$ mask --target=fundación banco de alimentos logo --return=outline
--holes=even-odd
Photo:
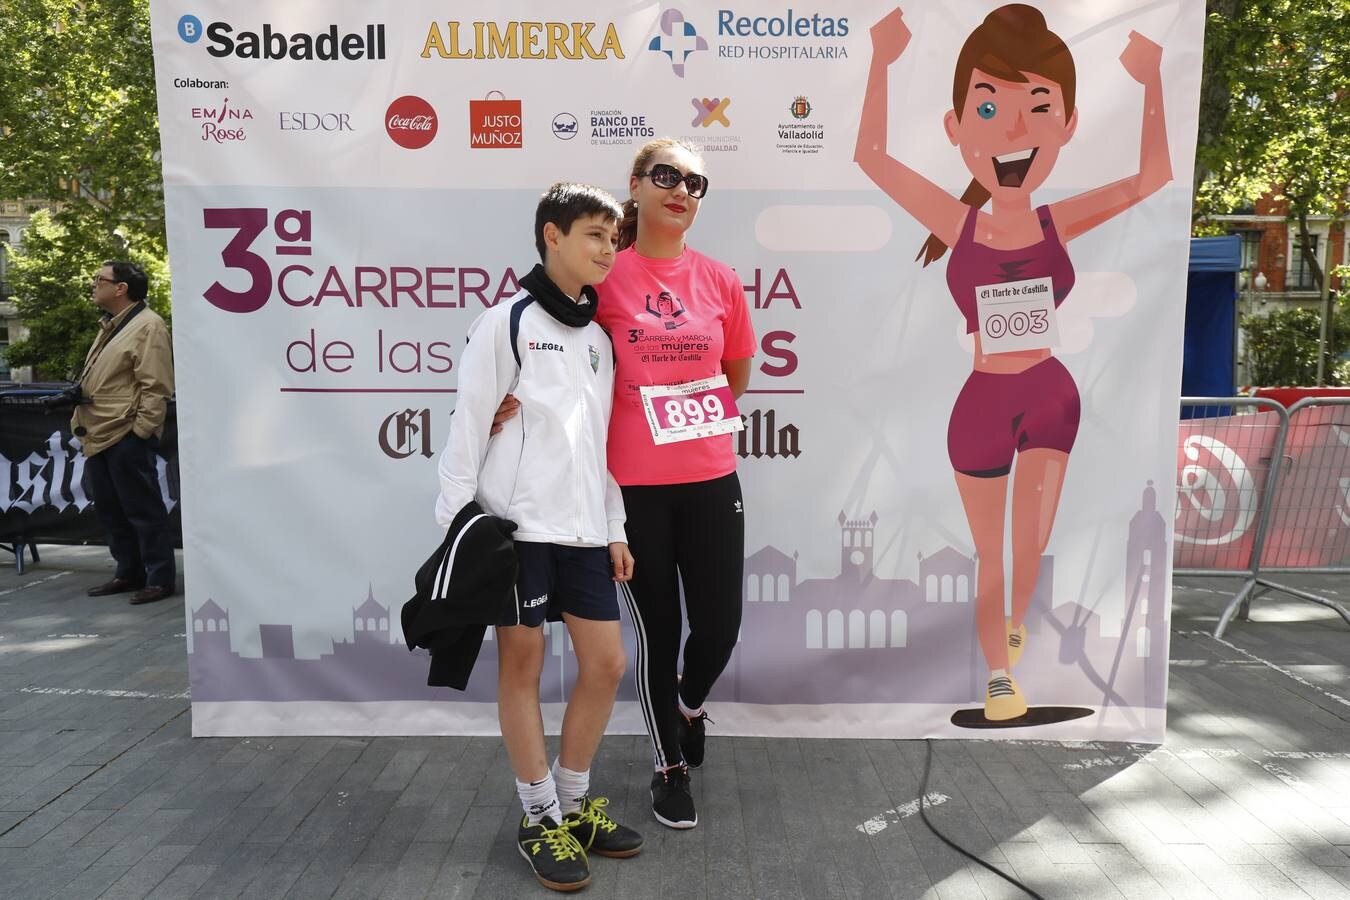
[[[576,137],[579,129],[579,123],[575,116],[567,112],[561,112],[554,116],[551,126],[554,136],[561,140],[570,140]]]

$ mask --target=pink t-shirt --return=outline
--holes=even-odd
[[[599,297],[596,319],[610,334],[616,355],[615,399],[608,434],[608,466],[620,485],[648,485],[689,483],[720,477],[736,470],[734,435],[722,435],[661,445],[654,444],[642,407],[639,386],[680,384],[722,374],[722,361],[753,357],[756,345],[742,283],[731,268],[689,248],[676,259],[654,259],[641,256],[631,247],[619,253],[607,279],[596,287]]]

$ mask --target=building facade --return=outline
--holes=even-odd
[[[1267,311],[1285,305],[1314,305],[1320,300],[1320,294],[1312,272],[1300,249],[1297,223],[1288,218],[1288,203],[1266,194],[1252,208],[1211,218],[1242,240],[1242,287],[1255,307],[1252,311]],[[1350,260],[1350,237],[1345,220],[1324,216],[1310,216],[1309,226],[1318,265],[1322,264],[1328,240],[1331,246],[1331,268],[1344,265]],[[1341,287],[1340,280],[1333,278],[1331,284],[1333,291]],[[1258,273],[1264,276],[1264,283],[1256,277]]]
[[[11,382],[28,382],[32,380],[32,372],[30,367],[11,367],[5,354],[10,343],[26,335],[13,301],[13,288],[9,278],[9,263],[10,249],[22,246],[24,232],[28,229],[33,212],[45,209],[55,210],[55,204],[39,200],[0,200],[0,383]]]

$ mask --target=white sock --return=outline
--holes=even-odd
[[[1008,670],[1001,668],[991,670],[990,678],[991,680],[996,677],[1004,676],[1008,676]]]
[[[558,794],[552,774],[548,773],[539,781],[531,783],[516,781],[516,788],[529,824],[534,825],[547,816],[556,824],[561,823],[561,815]]]
[[[557,787],[557,794],[563,816],[580,810],[582,803],[589,791],[590,771],[577,772],[561,766],[560,761],[555,759],[551,774]]]
[[[700,705],[695,711],[686,706],[681,697],[677,693],[677,702],[679,710],[687,719],[692,720],[702,714],[704,706]]]

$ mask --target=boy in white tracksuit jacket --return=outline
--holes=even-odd
[[[613,397],[614,358],[609,336],[593,320],[597,295],[590,286],[603,280],[612,264],[621,209],[611,195],[591,186],[559,183],[542,196],[536,212],[535,239],[543,263],[521,279],[521,293],[483,313],[471,326],[459,367],[458,396],[448,441],[439,464],[438,523],[447,527],[464,505],[475,498],[485,511],[518,524],[514,537],[519,570],[514,607],[497,622],[499,720],[525,815],[518,833],[518,847],[543,885],[558,890],[575,890],[590,882],[587,852],[623,858],[640,851],[643,837],[605,814],[606,798],[589,796],[589,766],[607,723],[626,663],[620,635],[616,581],[628,581],[634,564],[626,544],[622,495],[606,464],[607,429]],[[563,720],[560,755],[549,770],[538,700],[545,646],[541,625],[546,619],[565,622],[576,652],[578,677]],[[491,435],[494,414],[508,392],[520,402],[520,412]]]

